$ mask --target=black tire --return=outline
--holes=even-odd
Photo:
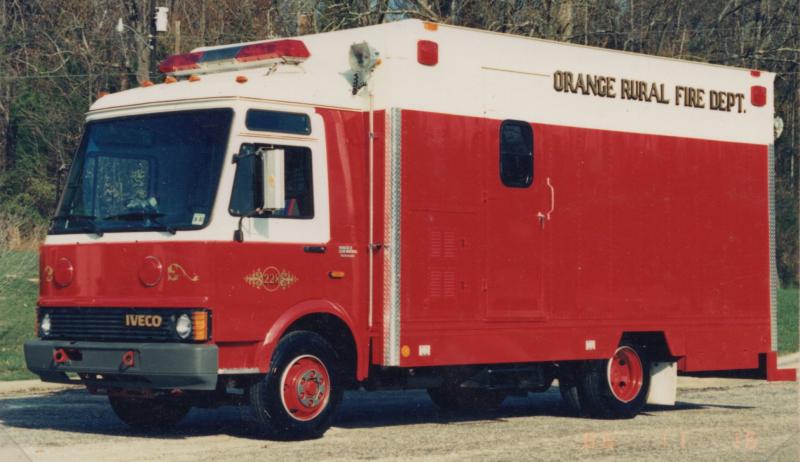
[[[581,415],[582,413],[579,396],[577,382],[573,380],[563,379],[565,380],[559,379],[559,390],[565,406],[569,413],[575,415]]]
[[[580,369],[581,362],[567,362],[559,365],[557,375],[558,379],[559,391],[561,395],[565,409],[572,415],[582,415],[578,389]]]
[[[342,379],[338,373],[341,369],[335,350],[323,337],[311,331],[294,331],[282,338],[273,354],[269,372],[250,389],[250,397],[260,430],[267,437],[292,440],[317,438],[323,435],[331,425],[335,413],[343,397]],[[291,390],[297,390],[293,395]]]
[[[643,349],[633,344],[623,343],[615,352],[614,356],[610,360],[587,361],[579,374],[578,393],[580,411],[591,417],[607,419],[626,419],[635,417],[641,410],[645,404],[650,384],[650,377],[649,362],[644,353]],[[638,359],[641,369],[641,374],[628,374],[625,380],[621,380],[612,388],[611,381],[611,362],[616,360],[622,367],[636,367],[627,363],[635,364],[634,359]],[[629,377],[638,377],[640,381],[636,379],[628,380]],[[621,352],[626,355],[620,356]]]
[[[466,388],[462,388],[456,383],[447,383],[439,387],[431,388],[427,390],[430,397],[434,404],[441,410],[449,413],[468,412],[473,411],[484,412],[494,410],[500,406],[507,396],[507,392],[499,390],[494,390]]]
[[[146,398],[139,398],[120,396],[109,396],[110,405],[117,416],[129,426],[137,430],[142,431],[165,430],[173,427],[184,418],[191,408],[190,404],[182,399],[170,397]]]

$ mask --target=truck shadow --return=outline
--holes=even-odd
[[[65,390],[43,395],[0,398],[0,423],[7,427],[93,434],[127,438],[145,437],[149,438],[178,439],[225,434],[238,438],[262,439],[256,428],[252,412],[245,406],[227,406],[214,409],[194,409],[175,429],[165,432],[136,432],[117,419],[104,397],[90,395],[82,390]],[[545,418],[575,418],[564,405],[557,390],[553,390],[528,397],[509,397],[499,409],[487,412],[443,413],[429,400],[426,391],[413,391],[347,392],[333,427],[350,429],[427,424],[439,425],[500,424],[511,418],[538,416]],[[639,418],[647,418],[664,411],[674,412],[707,408],[744,409],[749,407],[743,406],[679,402],[674,406],[648,406]]]

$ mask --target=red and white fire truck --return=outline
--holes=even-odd
[[[547,390],[556,378],[564,398],[576,411],[599,418],[631,418],[647,403],[674,404],[677,373],[735,371],[774,380],[794,380],[796,371],[777,369],[773,189],[773,73],[716,66],[407,20],[338,32],[199,49],[164,60],[165,81],[100,97],[89,110],[85,133],[42,253],[37,340],[24,344],[28,367],[46,381],[84,383],[92,393],[105,393],[118,416],[133,427],[175,424],[193,407],[249,400],[264,430],[283,437],[313,437],[327,430],[346,388],[427,388],[433,401],[444,410],[497,407],[507,395]]]

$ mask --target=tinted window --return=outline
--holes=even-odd
[[[269,216],[280,218],[313,218],[314,212],[311,151],[307,148],[292,146],[273,146],[284,150],[285,208],[275,211]],[[240,216],[264,205],[260,195],[262,174],[262,163],[256,155],[249,155],[238,160],[230,208],[230,214]],[[241,151],[239,155],[248,154]],[[258,145],[253,149],[258,149]]]
[[[302,134],[306,135],[311,133],[310,118],[304,114],[257,110],[248,110],[245,123],[248,130],[278,132],[285,133]]]
[[[513,121],[504,121],[500,130],[500,176],[504,185],[511,187],[527,187],[531,185],[533,180],[533,132],[531,127],[527,122]]]

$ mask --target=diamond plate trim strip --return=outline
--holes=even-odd
[[[770,319],[771,351],[778,351],[777,299],[778,281],[776,254],[776,228],[775,195],[775,153],[774,144],[770,144],[768,148],[768,189],[769,225],[769,255],[770,277]]]
[[[401,230],[400,226],[401,198],[401,109],[392,108],[386,118],[385,132],[388,138],[385,144],[384,183],[384,268],[383,298],[384,302],[383,322],[384,338],[384,365],[391,366],[400,366],[400,293],[401,287],[400,272]]]

